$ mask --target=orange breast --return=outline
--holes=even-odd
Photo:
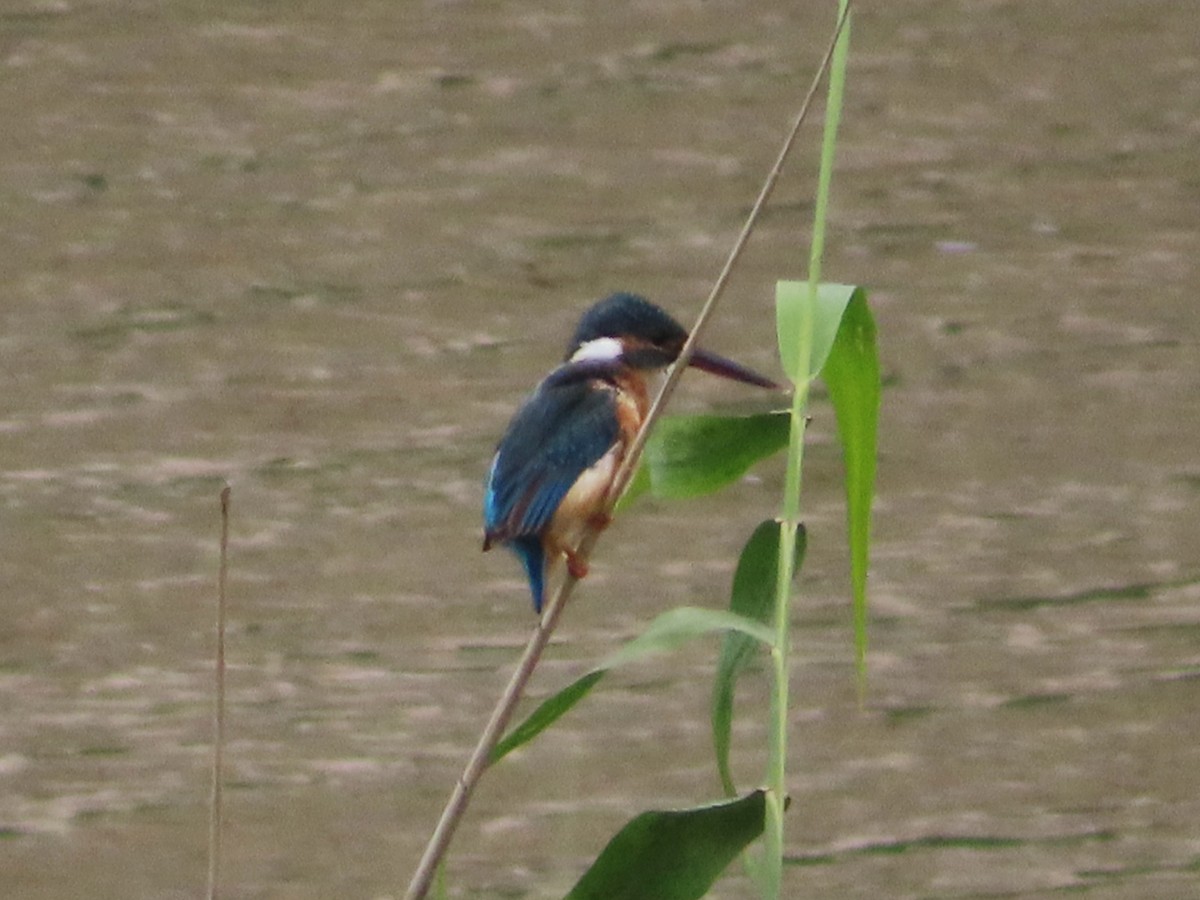
[[[635,370],[627,370],[617,380],[617,413],[621,436],[622,450],[631,443],[639,430],[648,410],[649,402],[645,379]]]

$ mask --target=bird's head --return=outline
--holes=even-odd
[[[677,360],[689,333],[667,312],[638,295],[623,292],[613,294],[595,304],[583,314],[568,348],[566,359],[572,362],[587,360],[606,361],[640,370],[654,370],[666,368]],[[690,365],[723,377],[767,388],[779,388],[778,384],[739,364],[697,347],[691,356]]]

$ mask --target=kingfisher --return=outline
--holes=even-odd
[[[575,551],[586,530],[607,527],[606,500],[613,480],[649,409],[646,375],[664,369],[676,361],[689,333],[665,311],[637,294],[621,292],[597,302],[583,314],[565,353],[564,362],[547,375],[518,409],[499,442],[487,476],[484,503],[484,552],[499,543],[508,546],[522,562],[530,587],[535,612],[541,614],[548,568],[563,559],[572,578],[585,578],[588,567]],[[715,353],[696,349],[689,364],[713,374],[765,388],[779,389],[775,382]]]

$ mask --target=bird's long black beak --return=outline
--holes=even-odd
[[[782,389],[781,385],[767,378],[740,364],[711,352],[699,348],[694,351],[690,360],[690,365],[712,374],[749,384],[770,389]]]

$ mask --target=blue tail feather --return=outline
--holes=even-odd
[[[544,570],[545,566],[544,551],[540,538],[535,536],[528,536],[515,539],[509,545],[512,550],[519,558],[524,566],[530,586],[535,612],[540,614],[542,610],[544,597]]]

